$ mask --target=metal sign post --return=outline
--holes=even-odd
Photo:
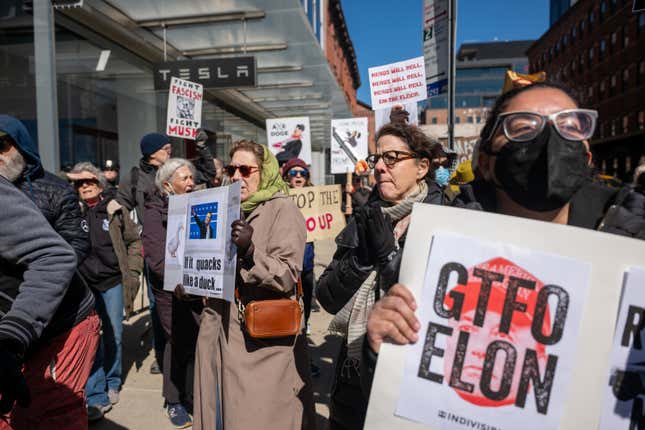
[[[449,50],[448,67],[449,71],[448,84],[448,141],[449,147],[452,151],[454,148],[454,134],[455,112],[456,61],[455,54],[456,25],[457,19],[457,0],[449,0],[448,11],[449,29],[448,40]]]

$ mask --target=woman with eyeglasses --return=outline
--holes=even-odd
[[[200,315],[203,307],[201,298],[186,295],[180,286],[173,292],[164,290],[164,275],[169,196],[189,193],[194,190],[195,168],[190,161],[180,158],[171,158],[158,168],[155,178],[156,189],[150,191],[150,197],[145,201],[144,224],[142,237],[149,280],[156,302],[156,307],[165,337],[165,343],[161,365],[163,377],[162,394],[165,401],[165,411],[172,425],[177,428],[185,428],[192,424],[191,414],[193,405],[193,397],[192,382],[194,378],[195,351],[199,326]]]
[[[574,97],[563,87],[549,83],[538,83],[510,90],[498,98],[481,133],[477,159],[476,178],[472,185],[472,192],[460,193],[459,199],[474,199],[485,211],[610,232],[627,236],[645,238],[645,220],[639,220],[622,205],[624,192],[594,183],[591,178],[589,141],[595,132],[597,111],[580,108]],[[381,301],[374,306],[367,324],[367,343],[364,349],[369,375],[373,374],[377,354],[383,341],[399,344],[415,343],[419,338],[420,325],[415,315],[416,305],[413,295],[403,284],[396,284]],[[470,359],[483,362],[482,356]],[[465,200],[461,203],[474,203]]]
[[[305,246],[303,266],[301,280],[303,291],[304,311],[306,334],[310,334],[309,318],[310,316],[314,299],[314,263],[315,255],[313,242],[307,242]],[[287,161],[282,168],[284,181],[288,184],[290,188],[299,188],[312,186],[309,169],[304,160],[298,158],[294,158]],[[312,376],[317,377],[320,375],[320,369],[311,361],[310,366]]]
[[[336,376],[331,396],[330,425],[332,429],[362,429],[369,395],[361,389],[361,374],[362,347],[369,311],[397,280],[400,263],[413,204],[417,202],[441,204],[442,196],[440,187],[436,184],[431,160],[437,156],[435,145],[418,127],[400,122],[387,124],[378,131],[376,138],[377,152],[368,156],[367,163],[374,172],[376,184],[367,204],[357,209],[346,227],[336,238],[337,250],[331,262],[318,281],[318,301],[329,312],[336,315],[330,326],[331,331],[341,335],[343,339],[341,350],[336,362]]]
[[[281,175],[277,160],[267,147],[244,139],[234,144],[230,151],[231,162],[225,169],[232,182],[241,182],[241,219],[233,222],[231,237],[237,249],[236,303],[231,303],[217,299],[209,299],[202,315],[196,361],[194,429],[241,429],[264,428],[289,429],[314,428],[315,421],[307,422],[315,415],[306,365],[303,373],[302,364],[308,361],[304,335],[269,338],[253,338],[245,331],[242,307],[253,301],[276,299],[294,299],[298,278],[301,272],[306,236],[305,222],[299,210],[288,195],[288,187]]]
[[[122,383],[122,325],[124,302],[131,310],[134,297],[139,287],[139,276],[142,270],[141,243],[137,226],[130,218],[129,212],[114,200],[115,191],[110,188],[102,172],[90,162],[82,162],[75,165],[67,175],[78,193],[82,211],[89,234],[91,248],[88,255],[79,266],[79,272],[94,294],[96,310],[101,319],[103,328],[91,373],[86,384],[86,398],[88,418],[90,422],[100,420],[118,401]]]

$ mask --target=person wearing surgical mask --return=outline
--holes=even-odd
[[[163,379],[162,394],[166,403],[166,414],[174,427],[183,428],[192,425],[191,417],[193,401],[192,383],[194,371],[195,350],[199,328],[199,319],[203,307],[201,299],[185,295],[180,285],[174,292],[164,290],[164,268],[169,196],[193,192],[195,185],[195,167],[190,161],[180,158],[171,158],[158,168],[155,178],[156,190],[145,203],[143,232],[142,238],[150,281],[165,339],[162,367]]]

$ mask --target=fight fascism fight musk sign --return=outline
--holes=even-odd
[[[420,323],[419,340],[411,345],[399,346],[386,343],[381,346],[364,428],[405,430],[412,429],[496,430],[505,429],[597,429],[609,382],[610,354],[625,272],[644,263],[645,242],[590,230],[514,217],[432,205],[416,204],[413,210],[402,261],[399,281],[410,289],[418,305],[415,313]]]
[[[158,63],[153,66],[154,80],[154,86],[156,90],[168,88],[171,78],[176,77],[181,79],[199,83],[205,88],[251,87],[256,85],[256,66],[254,56],[245,57],[223,58],[199,60],[186,60]]]

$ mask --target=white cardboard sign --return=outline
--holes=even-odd
[[[584,428],[597,429],[608,380],[606,376],[624,273],[629,267],[644,264],[645,242],[595,231],[520,218],[433,205],[416,204],[413,211],[402,262],[399,281],[410,289],[420,307],[426,306],[424,295],[428,265],[434,236],[445,233],[469,238],[474,244],[483,243],[519,254],[521,258],[513,262],[543,282],[568,282],[583,278],[582,272],[588,271],[588,285],[584,301],[574,292],[572,298],[578,302],[572,305],[563,336],[570,336],[575,332],[566,332],[578,325],[577,335],[569,352],[562,343],[545,346],[545,352],[565,354],[573,365],[562,368],[569,375],[554,383],[551,402],[557,397],[561,406],[550,405],[546,416],[541,417],[544,427],[571,430]],[[464,402],[463,398],[447,390],[445,380],[442,385],[426,380],[435,391],[444,393],[443,402],[456,402],[457,408],[451,403],[441,410],[455,414],[449,418],[458,427],[449,427],[445,424],[426,424],[396,415],[404,381],[407,356],[417,345],[396,346],[388,343],[381,346],[364,428],[406,430],[410,429],[481,428],[495,429],[527,428],[538,413],[535,400],[534,383],[528,393],[524,409],[526,418],[519,427],[514,416],[520,409],[515,404],[492,407],[487,412],[474,414],[457,412]],[[555,268],[544,275],[533,266],[535,257],[572,264],[557,274]],[[416,403],[425,409],[439,407],[421,391]],[[463,245],[460,250],[453,250],[468,259],[467,268],[477,264],[479,260],[468,257],[473,253]],[[417,343],[424,343],[427,333],[425,326]],[[431,365],[436,372],[443,370],[438,360]],[[449,285],[454,285],[455,275],[451,276]],[[549,300],[549,309],[558,304]],[[498,352],[498,360],[503,358],[504,352]],[[475,406],[465,401],[467,409]],[[544,375],[544,368],[540,368],[540,375]],[[493,390],[500,386],[493,384]]]
[[[530,429],[557,429],[572,372],[580,319],[585,302],[591,269],[589,263],[493,241],[485,241],[438,231],[433,238],[417,315],[421,323],[420,340],[407,351],[404,376],[396,411],[397,415],[438,428],[456,430],[464,429],[464,425]]]
[[[231,240],[231,223],[240,217],[240,183],[236,182],[228,186],[213,188],[180,195],[174,195],[169,198],[164,277],[164,290],[174,291],[177,285],[182,285],[185,291],[190,294],[224,299],[232,302],[234,297],[236,262],[236,247]]]
[[[201,125],[202,106],[203,96],[203,85],[172,77],[169,89],[167,116],[167,122],[166,135],[194,140]]]
[[[368,155],[368,118],[358,118],[338,119],[331,120],[331,174],[337,174],[346,173],[348,170],[353,172],[357,161],[366,159]]]
[[[609,372],[604,379],[605,385],[605,397],[599,429],[606,430],[625,430],[642,428],[645,421],[645,338],[643,330],[645,329],[645,266],[640,268],[632,267],[625,275],[625,279],[614,339]]]
[[[291,117],[287,118],[280,118],[266,119],[267,140],[270,151],[279,158],[279,154],[289,154],[289,158],[299,158],[305,161],[309,165],[311,165],[311,143],[309,117]]]
[[[368,72],[369,76],[372,108],[373,110],[382,109],[397,105],[425,100],[427,97],[424,57],[421,56],[407,60],[376,67],[369,68]]]

